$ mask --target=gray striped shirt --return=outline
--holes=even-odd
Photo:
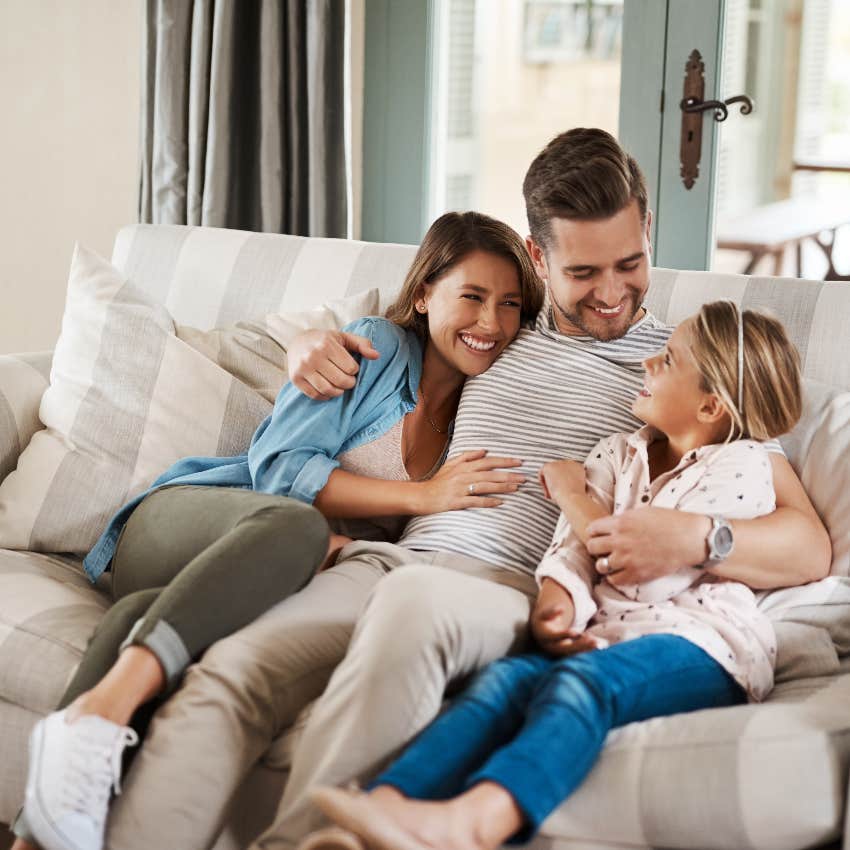
[[[457,552],[519,572],[532,573],[549,545],[560,513],[556,504],[546,498],[537,476],[546,461],[567,458],[583,461],[600,438],[616,433],[635,431],[641,424],[631,412],[631,405],[644,380],[643,360],[663,347],[673,330],[648,313],[621,338],[604,342],[588,336],[567,336],[556,332],[549,308],[543,308],[533,330],[524,328],[488,371],[465,383],[448,457],[470,450],[486,449],[490,455],[522,458],[523,466],[513,470],[525,474],[528,479],[515,494],[504,494],[501,507],[443,512],[412,519],[398,544],[410,549]]]

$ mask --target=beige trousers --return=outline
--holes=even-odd
[[[255,843],[252,849],[292,848],[323,821],[306,796],[312,786],[366,780],[438,713],[447,686],[524,644],[530,603],[536,591],[533,578],[450,553],[414,552],[391,544],[355,543],[343,550],[344,560],[244,629],[214,645],[188,673],[183,686],[156,715],[145,744],[124,781],[124,792],[115,802],[108,826],[107,848],[127,850],[164,846],[203,850],[213,845],[222,827],[231,798],[250,769],[307,704],[319,697],[297,742],[289,779],[273,824]]]

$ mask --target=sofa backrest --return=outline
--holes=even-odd
[[[207,330],[279,311],[303,311],[326,302],[373,288],[381,289],[383,307],[400,287],[415,253],[415,246],[370,243],[348,240],[256,233],[227,229],[166,225],[134,225],[123,228],[117,235],[111,262],[127,277],[167,308],[176,322]]]
[[[415,252],[414,246],[255,233],[215,228],[157,225],[135,225],[122,228],[116,240],[112,262],[128,277],[167,307],[177,322],[207,329],[281,310],[304,310],[333,299],[375,287],[381,290],[384,306],[399,288]],[[655,268],[647,301],[648,307],[662,320],[673,324],[696,311],[703,302],[730,297],[743,308],[768,309],[783,320],[802,357],[805,378],[838,389],[850,390],[850,284],[842,283],[674,270]]]

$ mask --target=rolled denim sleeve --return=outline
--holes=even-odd
[[[278,396],[273,412],[257,430],[248,452],[248,462],[253,489],[259,492],[290,496],[311,504],[326,484],[330,475],[340,464],[336,457],[350,437],[368,427],[375,410],[381,402],[386,382],[381,380],[387,371],[399,371],[399,351],[403,336],[386,330],[386,320],[366,319],[349,326],[352,332],[367,336],[381,355],[376,361],[361,359],[355,387],[336,398],[326,401],[311,400],[291,384],[285,385]]]

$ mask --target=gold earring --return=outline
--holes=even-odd
[[[417,310],[421,313],[426,313],[426,306],[424,302],[420,302],[417,306]]]

